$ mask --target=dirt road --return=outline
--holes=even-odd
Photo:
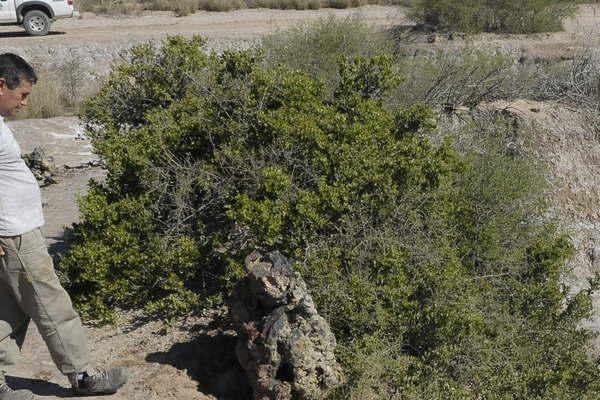
[[[90,13],[83,13],[81,18],[60,20],[53,24],[51,34],[45,37],[28,37],[20,27],[0,27],[0,42],[12,46],[48,46],[65,44],[74,45],[93,42],[136,41],[160,38],[166,34],[201,34],[211,39],[220,40],[251,40],[279,29],[285,29],[302,22],[313,20],[329,15],[340,17],[359,15],[367,22],[376,26],[385,26],[407,22],[402,9],[397,7],[379,6],[374,5],[351,9],[289,10],[247,9],[223,13],[202,11],[185,17],[175,17],[171,12],[158,12],[146,13],[138,16],[114,17],[97,16]]]

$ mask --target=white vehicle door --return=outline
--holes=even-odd
[[[16,9],[14,0],[0,0],[0,23],[17,22]]]

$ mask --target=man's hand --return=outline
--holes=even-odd
[[[5,254],[4,250],[3,249],[1,245],[0,248],[0,256],[4,256]]]

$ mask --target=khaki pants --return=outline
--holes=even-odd
[[[49,350],[53,360],[60,371],[64,374],[86,371],[90,360],[87,338],[78,315],[73,309],[70,297],[60,284],[54,270],[52,259],[49,255],[40,228],[22,235],[10,237],[0,237],[0,245],[5,253],[0,259],[0,366],[14,364],[20,352],[30,320],[35,323]]]

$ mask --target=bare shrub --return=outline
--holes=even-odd
[[[85,90],[84,90],[86,74],[81,56],[71,49],[61,61],[61,62],[57,67],[58,75],[60,82],[61,99],[63,103],[69,107],[76,107],[82,99]]]
[[[153,0],[149,3],[144,5],[143,7],[150,10],[165,11],[173,11],[176,15],[180,17],[189,15],[199,9],[199,0]]]
[[[343,9],[351,7],[351,0],[327,0],[325,4],[326,7],[341,9]]]
[[[588,42],[571,60],[547,65],[540,65],[538,72],[538,88],[536,95],[542,99],[555,100],[567,105],[571,105],[584,106],[588,108],[596,109],[600,108],[600,52]]]
[[[178,16],[186,16],[199,9],[209,11],[228,11],[236,9],[249,8],[294,9],[300,10],[311,9],[318,9],[322,7],[341,8],[357,7],[368,4],[402,5],[407,7],[413,0],[136,0],[80,0],[78,4],[79,10],[112,15],[125,15],[147,10],[173,11]]]
[[[453,109],[459,106],[476,107],[480,102],[514,98],[523,94],[530,85],[531,78],[527,69],[518,64],[510,54],[500,49],[484,50],[471,47],[466,47],[456,50],[441,50],[429,52],[421,52],[411,55],[400,55],[398,62],[405,79],[393,96],[393,102],[408,104],[423,102]]]
[[[308,9],[315,10],[321,8],[321,0],[308,0]]]
[[[116,15],[128,15],[140,12],[142,9],[141,5],[136,0],[80,0],[78,7],[80,11],[86,11],[103,14]]]
[[[573,59],[551,64],[537,66],[536,75],[537,82],[533,87],[532,96],[539,100],[548,100],[557,102],[581,115],[588,128],[600,140],[600,51],[592,44],[590,39],[586,38],[580,51],[576,53]]]
[[[146,6],[149,10],[160,11],[172,11],[172,1],[170,0],[153,0]]]
[[[75,4],[75,5],[79,11],[84,12],[94,12],[94,9],[98,2],[98,0],[78,0]]]
[[[321,6],[321,0],[251,0],[246,2],[246,6],[249,8],[258,8],[281,9],[294,9],[298,10],[313,9],[319,9]]]

